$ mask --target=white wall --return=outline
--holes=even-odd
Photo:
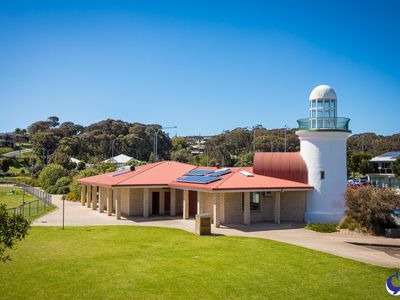
[[[344,193],[346,190],[347,168],[346,163],[346,141],[349,135],[349,132],[329,132],[317,131],[313,132],[305,131],[298,131],[295,133],[299,136],[300,142],[300,152],[308,168],[308,184],[314,187],[314,190],[308,193],[307,206],[307,210],[305,214],[305,222],[338,223],[344,214]],[[320,171],[325,171],[325,179],[321,180],[321,175]]]

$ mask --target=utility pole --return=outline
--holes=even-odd
[[[287,152],[287,133],[288,127],[285,123],[285,145],[284,152]]]
[[[254,127],[253,132],[253,153],[257,152],[256,151],[256,130]]]
[[[177,126],[171,126],[169,127],[162,127],[158,129],[155,133],[154,138],[154,150],[155,160],[157,163],[158,159],[158,134],[161,130],[166,129],[170,129],[177,128]]]

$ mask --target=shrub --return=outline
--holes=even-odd
[[[332,224],[314,223],[309,223],[305,228],[305,229],[312,230],[317,232],[328,233],[336,232],[337,230],[337,224]]]
[[[348,189],[345,194],[346,206],[346,216],[350,217],[368,230],[377,233],[382,233],[384,229],[393,227],[394,225],[391,215],[392,211],[400,208],[400,196],[396,194],[394,190],[377,188],[372,186],[368,186],[354,190]]]
[[[64,186],[62,187],[58,187],[56,193],[59,194],[65,194],[69,193],[69,189],[68,186]]]
[[[347,229],[351,231],[357,231],[366,232],[367,230],[358,222],[354,219],[349,216],[345,216],[342,220],[338,227],[341,229]]]
[[[80,191],[78,190],[74,190],[70,191],[68,194],[67,193],[64,197],[65,200],[78,201],[80,200]]]
[[[61,165],[55,164],[48,164],[42,171],[39,176],[39,181],[44,189],[46,189],[51,186],[55,185],[58,179],[59,179],[65,175],[66,171]]]
[[[71,183],[71,179],[68,177],[64,177],[66,176],[59,178],[56,182],[55,186],[59,187],[63,187],[67,186]]]

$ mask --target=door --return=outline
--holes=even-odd
[[[152,214],[155,215],[159,215],[159,202],[160,196],[159,192],[152,192]]]
[[[170,192],[168,191],[169,192],[165,192],[165,213],[169,213],[170,211]]]
[[[189,215],[190,217],[194,217],[197,213],[197,191],[189,191]]]

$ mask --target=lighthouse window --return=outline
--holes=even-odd
[[[325,171],[320,171],[321,180],[324,180],[325,178]]]
[[[318,100],[318,108],[322,108],[323,106],[323,100],[321,99],[322,100]]]
[[[316,102],[317,101],[313,100],[311,102],[311,107],[314,108],[316,107]]]

